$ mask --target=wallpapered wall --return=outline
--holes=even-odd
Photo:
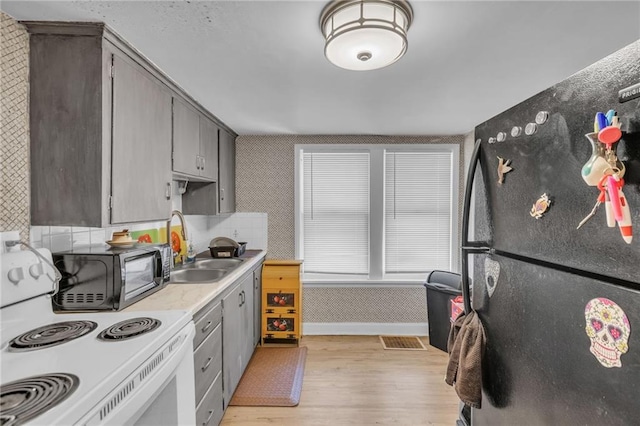
[[[29,205],[29,171],[28,72],[29,39],[25,28],[5,13],[0,12],[0,170],[0,231],[19,230],[23,240],[28,240],[30,220]]]
[[[460,145],[460,176],[463,177],[463,164],[465,135],[434,137],[427,136],[405,137],[370,136],[307,136],[286,135],[282,136],[241,136],[236,139],[236,190],[237,210],[267,212],[269,219],[267,258],[290,259],[295,257],[294,183],[295,144],[315,144],[332,143],[355,144],[390,144],[439,143],[456,144]],[[421,285],[396,287],[304,287],[303,318],[305,323],[427,323],[425,288]],[[462,186],[465,181],[461,178],[460,198],[463,193]]]

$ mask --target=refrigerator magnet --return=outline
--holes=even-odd
[[[533,205],[529,214],[536,219],[541,218],[546,212],[550,206],[552,202],[545,192]]]
[[[504,175],[509,172],[513,170],[513,168],[508,164],[512,161],[508,159],[506,160],[500,157],[497,157],[499,161],[498,164],[497,172],[498,176],[498,185],[502,185],[504,180]]]
[[[486,258],[484,263],[485,271],[485,283],[488,295],[489,295],[490,299],[496,288],[498,281],[500,273],[500,265],[498,262],[488,258]]]
[[[630,324],[628,318],[622,308],[614,302],[605,298],[596,298],[589,301],[585,307],[585,316],[586,324],[585,331],[591,342],[590,351],[599,362],[605,367],[609,368],[622,366],[621,359],[621,355],[625,354],[628,350],[628,343],[631,330]]]

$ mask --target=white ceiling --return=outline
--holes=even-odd
[[[415,20],[408,33],[409,47],[405,57],[387,68],[365,72],[346,71],[333,66],[323,56],[323,40],[318,23],[325,1],[1,1],[0,9],[19,20],[103,21],[143,53],[203,105],[239,134],[343,134],[430,135],[466,133],[482,122],[622,47],[640,38],[640,2],[579,1],[411,1]]]

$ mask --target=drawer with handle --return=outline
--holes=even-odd
[[[223,413],[223,401],[222,378],[222,374],[219,374],[211,386],[207,391],[204,397],[196,409],[196,426],[217,426],[222,419]]]
[[[202,342],[215,328],[221,321],[222,317],[222,306],[219,302],[215,305],[201,317],[195,321],[196,333],[194,340],[193,347],[197,348]]]
[[[222,368],[222,327],[219,323],[214,330],[194,352],[195,391],[196,403],[202,398],[209,386]]]

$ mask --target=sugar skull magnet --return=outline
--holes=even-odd
[[[591,341],[590,351],[603,366],[609,368],[622,366],[621,359],[621,355],[625,354],[628,350],[628,343],[631,329],[629,321],[625,313],[617,304],[610,300],[605,298],[595,298],[588,302],[585,307],[586,333]]]

